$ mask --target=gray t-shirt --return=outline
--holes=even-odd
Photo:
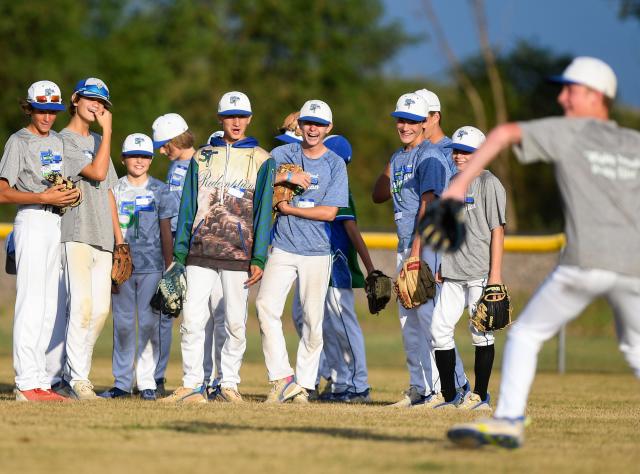
[[[554,163],[556,179],[563,199],[567,244],[560,258],[560,264],[577,266],[584,268],[600,269],[640,278],[640,132],[620,127],[615,122],[584,118],[562,118],[558,117],[520,123],[522,134],[522,143],[513,149],[519,160],[524,163],[542,161]]]
[[[275,148],[271,153],[277,167],[285,163],[294,163],[300,165],[305,171],[311,175],[311,184],[305,192],[293,199],[292,205],[299,207],[332,206],[340,208],[348,206],[348,179],[344,160],[330,150],[317,159],[305,157],[300,143],[292,143]],[[331,224],[327,222],[307,219],[289,215],[278,215],[274,226],[272,246],[288,252],[306,256],[329,255],[331,250],[330,242]]]
[[[160,219],[170,219],[177,215],[178,209],[176,198],[168,191],[170,186],[150,176],[144,186],[136,187],[131,184],[126,176],[119,179],[113,190],[116,201],[120,226],[125,240],[130,245],[134,266],[134,273],[143,273],[164,272],[164,264],[160,236]]]
[[[20,191],[37,193],[42,192],[50,186],[45,177],[52,172],[58,172],[63,175],[68,172],[68,168],[63,167],[63,143],[59,134],[51,130],[47,137],[40,137],[23,128],[10,136],[5,146],[4,153],[0,162],[0,178],[6,179],[9,185]]]
[[[65,173],[71,176],[74,181],[78,180],[78,186],[82,193],[82,202],[79,206],[69,209],[62,218],[61,237],[62,242],[78,242],[88,244],[110,252],[113,251],[114,241],[111,208],[109,202],[109,190],[113,188],[117,182],[118,178],[112,163],[110,161],[107,179],[101,183],[79,176],[80,171],[86,166],[92,162],[101,142],[101,136],[92,132],[87,136],[80,135],[65,128],[60,132],[64,145]]]
[[[465,221],[467,232],[466,238],[460,249],[453,253],[444,253],[442,257],[441,274],[444,278],[469,281],[487,278],[490,267],[490,247],[492,230],[506,223],[506,192],[499,180],[490,172],[485,170],[473,180],[467,191],[465,199]]]
[[[171,162],[167,175],[166,181],[169,186],[169,190],[176,201],[178,210],[179,208],[187,172],[191,159],[187,160],[176,160]],[[174,234],[176,232],[177,224],[177,215],[171,219],[171,229]]]

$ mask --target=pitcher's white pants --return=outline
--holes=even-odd
[[[434,309],[432,325],[432,332],[433,346],[435,350],[448,350],[456,348],[454,339],[455,327],[467,306],[469,315],[472,315],[481,296],[487,279],[481,279],[469,281],[446,279],[441,287],[440,293]],[[474,346],[488,346],[494,344],[494,336],[492,332],[479,332],[469,321],[469,328]]]
[[[112,253],[98,249],[88,244],[76,242],[65,242],[65,272],[68,281],[69,297],[69,319],[67,327],[65,379],[72,384],[78,381],[89,381],[93,351],[94,346],[109,314],[111,298],[111,279]]]
[[[21,206],[16,216],[14,223],[14,233],[17,271],[16,282],[16,297],[13,327],[13,359],[15,374],[15,382],[18,390],[24,391],[38,388],[50,389],[50,382],[46,369],[46,351],[50,341],[55,321],[58,295],[58,283],[60,271],[60,216],[44,210],[41,206]]]
[[[65,259],[64,244],[60,244],[61,252],[61,259],[58,296],[57,311],[53,330],[46,354],[46,367],[50,385],[56,384],[62,380],[64,366],[66,358],[65,346],[68,318],[68,298],[67,279],[64,270],[64,263]]]
[[[637,314],[640,303],[640,278],[625,276],[608,271],[595,269],[584,269],[573,266],[559,265],[547,278],[531,299],[509,331],[504,351],[499,401],[495,413],[496,417],[518,418],[524,415],[529,392],[536,371],[537,355],[544,342],[554,336],[561,327],[577,317],[591,301],[598,297],[604,297],[613,309],[620,349],[637,377],[640,378],[640,319]]]
[[[222,386],[235,389],[240,382],[239,372],[246,347],[246,329],[248,288],[243,284],[248,278],[248,273],[244,271],[214,270],[189,264],[186,268],[187,293],[183,309],[183,321],[180,329],[182,336],[181,344],[183,363],[183,387],[196,388],[203,384],[204,374],[205,328],[210,317],[210,299],[222,295],[225,317],[225,327],[228,337],[221,350]]]
[[[303,310],[303,318],[302,337],[298,347],[295,372],[297,383],[309,390],[315,389],[316,381],[323,344],[322,328],[324,313],[324,307],[331,267],[331,255],[309,256],[298,255],[274,248],[268,258],[257,299],[256,306],[261,329],[263,349],[269,380],[275,381],[295,374],[289,362],[281,318],[288,293],[297,277],[300,293],[300,299]]]
[[[130,393],[133,389],[134,377],[138,390],[156,389],[154,374],[157,365],[159,353],[159,314],[152,309],[149,303],[155,292],[159,281],[162,275],[159,271],[152,273],[134,273],[126,282],[119,286],[119,293],[112,295],[112,305],[114,332],[114,337],[112,360],[112,367],[114,378],[114,386]],[[137,338],[136,337],[136,314],[138,323]]]
[[[204,367],[204,383],[210,386],[215,386],[221,383],[222,377],[221,359],[222,349],[228,338],[227,332],[225,328],[225,313],[222,295],[212,295],[209,302],[210,316],[205,327],[204,358],[203,369]]]
[[[438,284],[435,298],[413,309],[406,309],[398,302],[399,317],[401,326],[403,342],[410,379],[410,386],[415,386],[421,394],[427,395],[440,392],[440,381],[433,352],[431,329],[432,318],[434,307],[440,291],[440,285]],[[434,273],[440,264],[440,255],[434,252],[430,248],[425,246],[422,251],[421,259],[426,262]],[[456,350],[456,369],[455,373],[456,387],[461,387],[468,381],[464,371],[461,360]],[[410,248],[397,254],[397,274],[402,268],[402,263],[410,254]]]

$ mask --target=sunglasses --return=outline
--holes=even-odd
[[[57,95],[52,95],[48,96],[44,95],[39,95],[35,97],[35,102],[40,103],[61,103],[61,96]]]

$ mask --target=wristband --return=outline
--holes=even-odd
[[[289,171],[287,174],[286,181],[291,182],[292,176],[292,172]]]

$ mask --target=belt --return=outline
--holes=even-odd
[[[53,213],[54,214],[58,215],[62,215],[62,211],[60,207],[55,206],[51,205],[44,205],[43,208],[44,211]]]

